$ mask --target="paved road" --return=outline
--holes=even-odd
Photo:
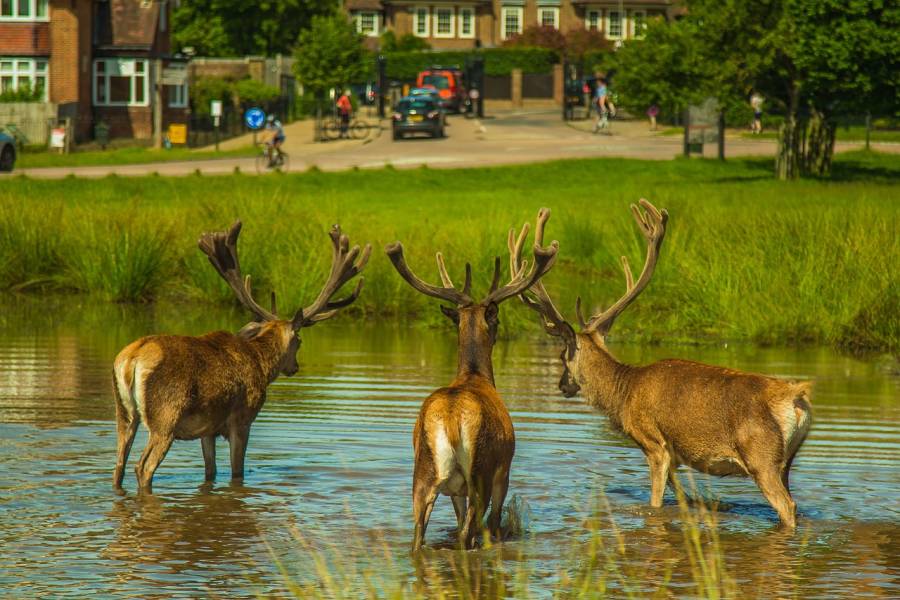
[[[314,165],[323,170],[336,171],[354,168],[378,168],[390,164],[398,168],[416,167],[424,164],[436,168],[455,168],[535,162],[557,159],[594,157],[620,157],[665,160],[681,155],[681,136],[665,136],[648,131],[645,122],[613,121],[610,134],[593,134],[587,121],[562,123],[557,109],[499,110],[493,118],[475,119],[453,116],[449,118],[446,139],[413,138],[397,141],[392,140],[389,121],[384,121],[382,134],[365,142],[347,141],[313,143],[310,122],[298,122],[287,127],[288,141],[285,147],[290,155],[290,171],[300,172]],[[155,172],[164,175],[186,175],[199,171],[205,174],[231,173],[238,169],[245,173],[255,173],[255,158],[229,158],[227,159],[160,163],[137,165],[25,169],[17,171],[31,177],[58,178],[73,174],[80,177],[102,177],[113,173],[123,176],[144,175]],[[726,142],[727,156],[775,155],[776,143],[772,140],[759,140],[730,135]],[[860,147],[861,144],[838,143],[838,151]],[[881,150],[900,152],[899,145],[876,145]],[[715,145],[707,145],[706,156],[715,156]],[[246,145],[250,140],[231,140],[231,145]]]

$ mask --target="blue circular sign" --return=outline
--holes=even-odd
[[[250,108],[245,112],[244,119],[248,128],[255,130],[260,129],[264,124],[266,116],[264,112],[258,108]]]

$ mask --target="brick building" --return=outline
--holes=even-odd
[[[409,34],[424,38],[435,49],[460,49],[497,46],[532,25],[550,26],[564,32],[577,28],[584,28],[599,31],[611,40],[639,38],[648,18],[661,18],[672,19],[679,11],[675,0],[539,0],[443,0],[439,2],[404,0],[345,0],[344,6],[356,25],[358,31],[375,39],[386,30],[392,30],[398,36]]]
[[[171,7],[167,0],[0,0],[0,92],[26,85],[42,89],[46,101],[59,106],[59,116],[74,118],[76,139],[88,139],[94,130],[94,124],[101,121],[109,125],[111,137],[150,138],[153,134],[153,111],[156,98],[154,83],[165,68],[170,73],[185,65],[185,60],[171,55],[169,26]],[[187,81],[182,84],[164,86],[161,90],[163,130],[171,122],[187,122]]]

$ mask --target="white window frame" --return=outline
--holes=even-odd
[[[167,85],[167,105],[171,108],[187,108],[189,105],[188,85],[186,80],[184,83],[177,85]]]
[[[460,7],[458,10],[458,38],[475,38],[476,20],[475,9],[471,7]],[[469,19],[470,31],[467,33],[464,32],[464,15],[468,15]]]
[[[2,56],[0,60],[0,94],[3,90],[2,85],[3,78],[12,78],[12,86],[8,89],[17,90],[21,79],[27,79],[32,90],[36,88],[38,78],[43,78],[44,82],[42,100],[47,101],[49,86],[49,58],[43,57],[34,58],[30,57],[14,57]],[[7,64],[7,68],[2,68]]]
[[[23,22],[30,22],[39,21],[37,22],[49,21],[49,0],[24,0],[27,1],[29,13],[23,16],[19,14],[19,8],[20,0],[9,0],[13,14],[7,15],[0,14],[0,22],[14,21]],[[43,8],[44,16],[37,16],[37,12],[39,7]],[[7,0],[0,0],[0,11],[2,10],[2,4]]]
[[[524,18],[524,7],[520,6],[504,6],[501,8],[500,33],[501,39],[505,40],[510,38],[511,36],[507,34],[507,30],[506,26],[507,22],[507,16],[511,14],[517,15],[518,26],[517,29],[516,34],[520,34],[523,32]]]
[[[412,6],[413,18],[413,34],[418,37],[430,37],[430,30],[431,12],[429,7],[425,6]],[[424,24],[424,32],[420,32],[419,27],[420,24]],[[425,17],[423,18],[420,22],[420,17]]]
[[[377,37],[380,33],[380,13],[377,11],[359,10],[361,11],[354,11],[352,16],[357,32],[368,37]],[[364,31],[362,21],[364,16],[372,16],[373,28],[371,31]]]
[[[141,106],[145,107],[150,105],[150,68],[149,61],[145,59],[119,58],[101,58],[93,60],[92,79],[92,97],[93,105],[114,107],[119,106]],[[143,95],[144,101],[138,102],[131,100],[124,102],[110,102],[110,80],[113,75],[109,67],[114,64],[118,70],[119,65],[130,64],[132,75],[116,75],[130,78],[130,99],[135,98],[138,63],[143,63]],[[104,63],[103,83],[105,101],[101,103],[98,99],[98,88],[97,84],[98,74],[97,68],[99,63]]]
[[[585,14],[585,30],[592,31],[603,32],[604,18],[603,10],[599,8],[587,7]],[[596,15],[596,28],[591,30],[591,16],[592,14]]]
[[[537,6],[537,24],[541,26],[546,26],[543,21],[544,13],[551,13],[553,16],[553,21],[551,25],[554,29],[559,29],[559,22],[560,12],[559,7],[553,6]]]
[[[454,7],[450,6],[435,6],[432,12],[432,37],[437,38],[454,38],[456,33],[455,26],[456,16]],[[439,19],[439,14],[449,12],[449,20],[450,32],[440,32],[438,27]]]
[[[647,15],[646,10],[640,10],[636,9],[636,10],[631,11],[630,28],[630,34],[633,39],[641,39],[645,37],[645,32],[647,25]],[[642,24],[639,31],[638,24],[638,17],[640,17]]]
[[[605,25],[605,34],[607,39],[619,40],[624,38],[625,15],[616,10],[611,9],[606,12]],[[618,15],[619,27],[619,34],[614,36],[612,33],[611,24],[613,21],[611,17],[614,14]]]

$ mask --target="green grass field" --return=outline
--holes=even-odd
[[[158,149],[140,146],[113,148],[105,150],[94,150],[78,151],[68,154],[59,154],[46,151],[32,152],[25,152],[19,155],[16,164],[17,169],[52,167],[63,167],[142,164],[148,163],[186,161],[253,156],[259,151],[252,146],[237,149],[220,151],[194,150],[186,148]]]
[[[495,254],[506,259],[506,232],[534,218],[540,206],[553,208],[547,236],[560,240],[561,259],[545,281],[564,312],[573,319],[575,296],[582,295],[589,310],[607,306],[625,290],[618,256],[626,254],[637,272],[643,263],[645,247],[627,207],[642,197],[670,211],[669,231],[654,281],[618,322],[613,335],[635,339],[698,342],[727,339],[774,343],[811,343],[899,351],[900,343],[900,157],[851,152],[837,157],[832,181],[774,182],[769,160],[651,162],[621,159],[563,161],[535,165],[463,170],[397,169],[269,176],[163,177],[44,180],[13,178],[0,182],[0,289],[35,294],[57,291],[86,293],[110,301],[144,301],[163,296],[223,303],[232,302],[230,294],[195,245],[201,231],[227,228],[236,217],[245,221],[240,246],[244,271],[251,274],[260,299],[273,287],[285,312],[311,300],[321,284],[330,259],[327,230],[338,221],[354,242],[371,242],[375,248],[361,298],[352,311],[357,319],[389,315],[432,323],[443,321],[436,302],[412,291],[395,272],[382,251],[385,243],[402,240],[410,266],[428,281],[438,282],[433,253],[443,250],[451,275],[461,279],[466,260],[473,264],[476,294],[487,290]],[[539,328],[534,317],[521,303],[509,302],[501,312],[505,336]]]

